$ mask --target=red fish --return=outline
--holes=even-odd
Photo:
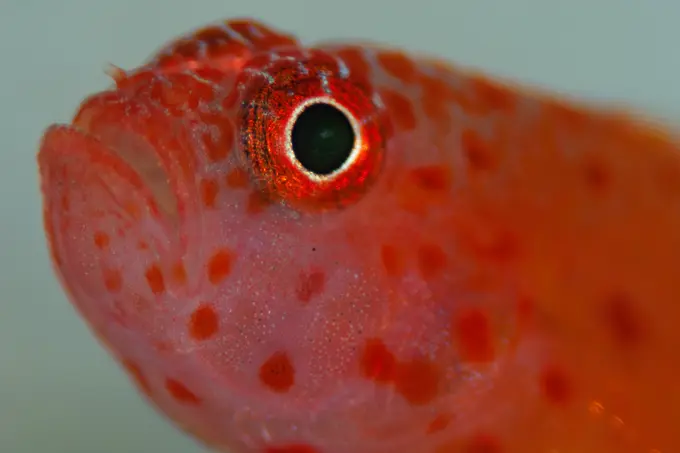
[[[44,134],[38,156],[44,202],[45,229],[56,271],[75,308],[149,401],[177,424],[216,450],[235,453],[678,453],[680,447],[680,142],[669,130],[617,108],[589,105],[377,44],[334,43],[310,46],[254,20],[231,20],[201,29],[172,42],[134,71],[111,70],[116,85],[83,101],[71,124],[51,126]]]

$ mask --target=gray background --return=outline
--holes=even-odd
[[[197,453],[203,451],[145,405],[72,311],[51,273],[42,233],[35,152],[42,129],[50,123],[68,120],[83,97],[110,84],[101,70],[108,61],[130,69],[172,36],[221,17],[250,15],[297,33],[305,40],[337,38],[369,38],[441,56],[503,75],[586,97],[624,101],[659,116],[680,120],[680,50],[680,29],[673,30],[680,18],[680,3],[676,0],[458,0],[433,1],[421,0],[248,1],[208,0],[0,0],[0,297],[0,453],[110,453]]]

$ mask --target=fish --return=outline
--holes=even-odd
[[[360,39],[306,44],[291,33],[252,18],[233,17],[209,24],[172,39],[132,71],[110,66],[112,86],[84,99],[70,122],[46,127],[37,155],[46,241],[58,280],[75,311],[143,399],[173,425],[214,451],[245,453],[672,453],[680,451],[680,147],[674,128],[621,105],[590,102],[432,56]]]

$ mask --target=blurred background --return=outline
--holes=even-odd
[[[139,64],[167,40],[211,21],[232,16],[251,16],[295,33],[305,41],[358,38],[375,40],[457,61],[496,74],[582,97],[626,103],[658,117],[680,122],[680,53],[677,45],[680,41],[680,2],[673,0],[487,0],[341,0],[331,1],[183,0],[0,0],[0,453],[199,453],[205,451],[174,428],[145,404],[72,310],[52,274],[44,242],[35,155],[42,130],[50,123],[68,121],[83,97],[110,85],[102,69],[110,62],[127,69]]]

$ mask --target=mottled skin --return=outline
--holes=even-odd
[[[374,45],[329,44],[311,48],[253,21],[229,21],[179,39],[135,71],[111,70],[117,86],[84,101],[71,126],[52,126],[45,134],[38,157],[43,186],[46,230],[58,274],[75,307],[148,398],[179,425],[218,450],[239,453],[641,453],[680,452],[680,147],[676,139],[616,110],[600,110],[488,79],[464,69]],[[345,180],[313,180],[285,161],[285,125],[295,103],[307,99],[309,86],[321,87],[355,116],[365,159],[349,163]]]

